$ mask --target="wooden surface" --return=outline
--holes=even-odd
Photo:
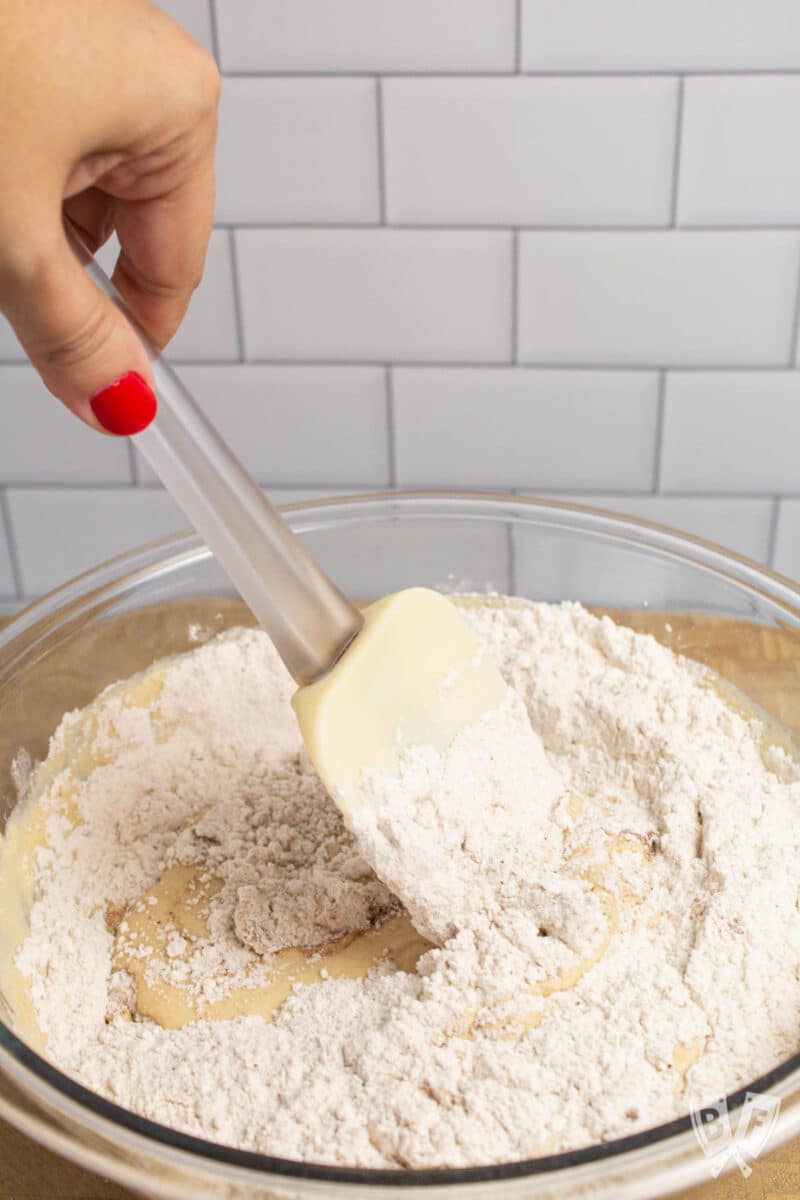
[[[614,615],[624,623],[651,633],[667,645],[715,668],[800,738],[800,637],[740,621],[721,618],[626,612]],[[57,1158],[0,1121],[0,1200],[133,1200],[133,1194]],[[800,1200],[800,1138],[754,1163],[752,1173],[746,1181],[738,1171],[679,1195],[684,1200]]]

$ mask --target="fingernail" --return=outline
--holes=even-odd
[[[101,390],[91,398],[90,403],[95,416],[105,430],[111,433],[124,436],[137,434],[147,427],[156,415],[157,405],[155,394],[143,378],[137,372],[131,371],[118,378],[115,382]]]

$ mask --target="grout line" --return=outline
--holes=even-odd
[[[795,298],[793,312],[793,327],[791,331],[789,357],[787,365],[791,368],[795,366],[798,353],[798,340],[800,337],[800,268],[798,274],[797,288]]]
[[[773,502],[768,539],[767,554],[765,560],[770,567],[773,567],[777,549],[777,542],[780,512],[780,496],[775,496]]]
[[[387,429],[387,444],[389,483],[391,488],[397,488],[397,450],[396,427],[396,416],[394,398],[394,384],[392,366],[388,363],[385,367],[385,394]]]
[[[381,227],[387,225],[387,190],[386,167],[386,149],[384,111],[382,81],[380,77],[375,78],[375,96],[377,137],[378,203],[379,223]]]
[[[704,363],[691,365],[655,363],[576,362],[552,360],[531,360],[509,363],[508,359],[494,360],[470,360],[461,358],[444,360],[428,359],[412,359],[393,361],[393,367],[400,370],[410,369],[494,371],[509,371],[516,370],[535,373],[547,371],[611,373],[652,373],[667,369],[672,372],[689,375],[699,373],[756,374],[800,374],[800,369],[794,363],[786,364],[765,363],[755,364],[730,363]],[[171,364],[179,368],[205,367],[234,369],[240,366],[316,368],[356,368],[365,370],[385,365],[386,358],[342,358],[320,357],[297,358],[276,356],[239,359],[170,358]],[[7,363],[0,359],[0,367],[22,365],[18,363]]]
[[[617,496],[628,499],[691,500],[700,503],[715,500],[742,501],[775,501],[775,491],[735,492],[727,490],[669,490],[660,492],[656,498],[652,491],[621,486],[584,487],[579,485],[510,484],[502,481],[476,484],[466,478],[458,485],[419,481],[402,485],[404,490],[448,490],[454,486],[464,490],[517,492],[531,489],[546,491],[548,495]],[[162,492],[166,490],[159,482],[147,481],[135,487],[129,484],[63,483],[24,483],[8,485],[5,490],[12,493],[50,492],[55,494],[65,492],[126,492],[133,493]],[[398,486],[384,481],[324,481],[292,480],[271,478],[259,485],[273,490],[332,491],[352,490],[357,491],[386,490],[389,486]],[[780,492],[779,500],[800,500],[800,491]],[[3,508],[3,497],[0,491],[0,515]]]
[[[677,232],[684,233],[736,233],[740,234],[761,233],[776,233],[797,232],[800,227],[795,223],[777,221],[769,223],[756,222],[748,223],[723,221],[713,224],[688,220],[676,227]]]
[[[127,449],[131,479],[131,483],[136,487],[141,481],[139,476],[137,456],[135,450],[132,438],[127,438]]]
[[[675,77],[678,73],[687,77],[704,76],[761,76],[781,76],[796,77],[800,68],[800,61],[797,67],[775,68],[771,67],[737,68],[691,68],[675,64],[669,67],[634,69],[569,68],[529,69],[520,71],[521,78],[542,79],[606,79],[623,78],[645,82],[652,77]],[[329,69],[240,69],[230,69],[223,72],[224,77],[262,79],[313,78],[318,79],[375,78],[375,69],[356,68],[351,70],[343,68]],[[431,78],[462,79],[496,79],[513,78],[516,72],[513,68],[500,68],[493,70],[446,69],[437,67],[429,70],[380,70],[383,78],[405,78],[426,80]]]
[[[646,67],[641,69],[609,68],[592,69],[588,68],[557,68],[525,71],[525,75],[542,78],[562,77],[571,78],[596,78],[600,79],[617,77],[646,80],[651,77],[675,76],[677,73],[687,77],[721,77],[776,76],[797,77],[800,67],[800,58],[797,66],[792,67],[686,67],[678,63],[668,66],[654,68]]]
[[[666,386],[667,372],[663,369],[659,374],[658,384],[654,446],[653,481],[652,490],[654,494],[659,494],[661,487],[662,461]]]
[[[682,143],[684,116],[685,80],[682,75],[678,81],[678,87],[676,103],[675,130],[672,169],[672,182],[670,208],[670,226],[674,229],[677,225],[677,219],[679,192],[680,168],[682,153]]]
[[[386,357],[361,359],[341,358],[306,359],[250,358],[249,365],[272,366],[313,366],[336,367],[379,367],[386,364]],[[512,369],[507,357],[500,360],[487,360],[483,362],[465,362],[461,360],[405,360],[391,363],[393,367],[419,368],[424,367],[453,368],[463,368]]]
[[[516,74],[521,74],[522,54],[523,28],[522,0],[516,0],[515,5],[515,56],[514,69]]]
[[[599,487],[532,485],[508,484],[499,485],[503,491],[519,492],[525,487],[533,486],[546,489],[548,495],[612,496],[627,499],[658,500],[691,500],[701,503],[707,500],[748,501],[757,501],[774,500],[775,492],[750,492],[746,493],[725,491],[668,491],[659,493],[657,497],[650,491],[611,486]],[[781,493],[780,500],[793,500],[800,499],[800,493]],[[476,485],[477,490],[491,490],[491,485]],[[417,487],[424,488],[424,484],[408,485],[410,490]],[[470,485],[465,483],[462,487],[469,489]],[[445,490],[449,485],[438,485]]]
[[[519,276],[520,238],[518,230],[514,230],[512,237],[511,278],[511,304],[510,308],[511,330],[511,363],[515,365],[519,363]]]
[[[514,76],[514,71],[510,68],[499,68],[493,71],[489,70],[470,71],[463,69],[442,69],[438,67],[434,70],[386,70],[378,68],[369,69],[361,67],[351,70],[345,68],[333,69],[308,69],[226,70],[223,74],[225,78],[264,79],[273,79],[277,80],[314,78],[318,80],[365,79],[377,78],[378,72],[382,78],[418,79],[427,80],[432,78],[463,79],[506,79]]]
[[[410,359],[396,360],[391,364],[398,369],[423,368],[435,370],[443,369],[474,370],[577,371],[591,371],[605,373],[651,373],[666,369],[687,374],[705,372],[732,373],[787,373],[786,364],[753,364],[707,363],[684,366],[679,364],[639,363],[541,361],[529,360],[513,365],[507,358],[502,360],[428,359]],[[252,357],[247,365],[274,366],[374,367],[385,364],[385,358],[269,358]]]
[[[146,482],[140,486],[130,482],[125,483],[82,481],[78,482],[68,481],[61,482],[16,482],[5,486],[6,493],[51,492],[57,493],[62,492],[107,492],[116,493],[129,492],[134,493],[155,486]]]
[[[392,222],[390,229],[409,232],[461,233],[474,232],[506,233],[518,229],[547,233],[611,232],[618,233],[634,231],[643,233],[668,231],[666,224],[633,226],[629,223],[614,225],[533,225],[450,220],[439,222]],[[375,221],[356,222],[343,220],[338,222],[301,221],[291,222],[240,221],[232,222],[217,221],[215,229],[239,229],[251,231],[279,231],[294,230],[327,232],[374,231],[381,226]],[[790,227],[795,232],[800,225]]]
[[[246,362],[243,312],[237,247],[235,233],[231,227],[228,234],[230,263],[231,267],[233,290],[234,312],[237,337],[238,362]]]
[[[209,9],[212,51],[218,65],[221,66],[219,30],[216,8],[216,0],[207,0]]]
[[[675,364],[653,363],[577,362],[546,360],[528,360],[510,364],[508,360],[430,359],[393,361],[394,368],[424,368],[434,370],[504,370],[615,373],[628,372],[651,373],[666,369],[676,373],[730,373],[798,374],[800,368],[793,363],[785,364],[766,363],[754,364],[730,363]],[[235,368],[243,365],[269,367],[374,368],[385,364],[386,358],[338,358],[322,357],[294,358],[277,356],[268,358],[258,357],[238,359],[170,358],[171,364],[179,368],[205,367],[210,368]],[[7,363],[0,359],[0,367],[23,365],[18,363]]]
[[[225,360],[213,359],[178,359],[170,358],[170,364],[181,369],[201,368],[210,369],[228,369],[236,371],[240,367],[258,366],[267,367],[327,368],[336,367],[369,370],[384,364],[386,360],[330,359],[292,359],[272,358],[229,359]]]
[[[665,233],[678,236],[703,233],[718,234],[797,233],[800,229],[800,221],[781,223],[719,224],[687,223],[673,229],[668,223],[634,223],[628,222],[596,224],[522,223],[465,221],[455,219],[445,222],[392,222],[391,230],[446,233],[483,232],[511,232],[515,230],[545,234],[631,234]],[[293,230],[330,232],[373,231],[380,228],[376,221],[346,221],[330,222],[308,221],[232,221],[218,220],[213,228],[220,230],[277,231]]]
[[[698,491],[669,490],[661,492],[655,497],[653,492],[616,487],[597,487],[593,488],[560,486],[546,488],[548,495],[616,496],[627,499],[660,500],[690,500],[700,503],[713,500],[740,501],[772,501],[775,497],[775,492],[762,492]],[[781,499],[797,499],[794,493],[781,493]],[[520,485],[507,486],[507,490],[520,490]]]
[[[133,495],[166,493],[167,489],[157,480],[145,480],[139,484],[51,483],[24,483],[11,485],[7,490],[22,495],[36,492],[53,494],[72,493],[92,495],[107,492],[119,494],[128,493]],[[357,491],[361,492],[387,490],[391,485],[387,479],[364,481],[314,481],[276,480],[272,478],[263,482],[255,477],[259,486],[270,490],[291,491],[317,491],[320,495],[326,492]],[[2,528],[3,493],[0,492],[0,531]]]
[[[510,595],[516,595],[517,585],[517,565],[516,546],[513,525],[509,522],[506,526],[506,542]]]
[[[211,358],[195,357],[191,358],[177,357],[170,356],[170,365],[180,368],[197,366],[208,367],[235,367],[241,364],[242,360],[238,357],[234,358]]]
[[[5,529],[7,547],[12,571],[13,582],[17,593],[17,598],[21,598],[24,594],[21,562],[9,505],[7,489],[3,488],[0,491],[0,526]]]

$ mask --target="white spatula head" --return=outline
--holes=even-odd
[[[366,607],[364,627],[330,672],[320,680],[297,691],[292,701],[308,751],[326,788],[347,818],[359,802],[359,777],[364,768],[393,769],[403,749],[413,745],[430,745],[443,752],[462,729],[502,703],[508,689],[495,664],[485,655],[474,633],[449,599],[426,588],[412,588],[389,596]]]

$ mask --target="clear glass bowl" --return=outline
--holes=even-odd
[[[420,582],[447,590],[495,590],[540,599],[571,599],[613,610],[616,620],[654,633],[664,643],[717,669],[796,736],[800,736],[800,586],[717,547],[644,522],[586,508],[508,494],[393,493],[289,506],[284,515],[341,586],[354,597],[368,599]],[[357,1170],[298,1163],[236,1150],[172,1131],[135,1116],[72,1082],[32,1050],[15,1032],[11,1010],[0,995],[0,1115],[55,1151],[146,1195],[164,1197],[273,1197],[426,1195],[651,1198],[708,1179],[708,1170],[688,1117],[618,1141],[506,1166],[433,1172]],[[194,535],[154,542],[85,574],[28,608],[0,634],[0,830],[16,802],[8,768],[20,746],[42,758],[48,738],[64,711],[87,703],[106,684],[248,617],[212,556]],[[770,1146],[800,1132],[800,1061],[798,1054],[750,1087],[782,1097],[781,1113]],[[742,1104],[743,1090],[728,1102]]]

